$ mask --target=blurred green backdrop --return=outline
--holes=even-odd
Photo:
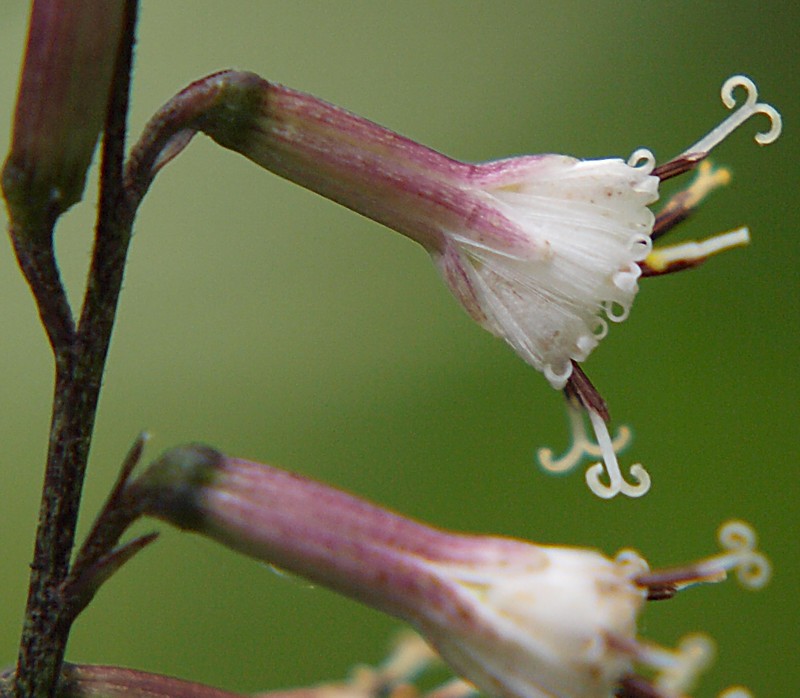
[[[736,583],[700,588],[646,610],[641,633],[670,645],[688,631],[705,630],[719,641],[719,658],[696,695],[712,696],[731,683],[747,683],[759,697],[793,695],[798,682],[798,393],[800,237],[798,233],[798,11],[795,3],[396,2],[143,2],[133,96],[132,137],[159,105],[192,79],[224,67],[239,67],[321,96],[461,159],[482,160],[529,152],[563,152],[583,157],[624,156],[643,144],[664,161],[725,117],[718,90],[727,76],[744,71],[757,81],[762,98],[783,111],[784,136],[762,151],[751,140],[761,122],[749,124],[715,155],[734,170],[734,184],[714,196],[678,237],[698,237],[746,223],[752,228],[753,245],[715,260],[699,271],[644,282],[630,321],[614,328],[585,366],[610,403],[616,420],[633,424],[637,441],[622,461],[643,460],[653,477],[653,490],[642,500],[599,501],[586,490],[581,473],[556,479],[538,472],[532,458],[536,445],[567,446],[561,398],[502,343],[476,327],[451,299],[423,251],[403,238],[270,174],[200,138],[158,177],[138,219],[98,422],[82,522],[84,532],[135,433],[146,427],[155,436],[147,456],[190,439],[306,473],[438,525],[616,550],[630,545],[661,566],[713,552],[716,525],[733,515],[753,522],[776,568],[773,584],[760,594],[742,591]],[[327,592],[289,579],[202,540],[166,529],[162,540],[112,580],[76,626],[67,655],[74,661],[123,664],[246,691],[340,679],[354,663],[378,661],[398,623]],[[14,661],[24,602],[48,423],[52,363],[29,295],[6,244],[0,254],[0,418],[3,563],[0,567],[0,664]],[[0,5],[0,142],[6,143],[26,26],[26,2]],[[58,228],[58,247],[67,283],[77,299],[87,263],[95,195],[92,188]]]

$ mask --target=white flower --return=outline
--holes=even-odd
[[[226,71],[194,86],[207,111],[195,121],[195,127],[268,169],[390,227],[422,244],[428,250],[455,296],[480,325],[507,341],[525,361],[543,373],[553,387],[566,390],[574,405],[588,412],[597,439],[585,449],[572,448],[566,461],[546,454],[541,460],[546,468],[563,471],[598,452],[604,462],[587,470],[587,482],[598,496],[641,496],[649,489],[649,476],[639,464],[630,470],[637,484],[625,482],[615,456],[624,439],[612,441],[605,425],[610,418],[601,397],[577,365],[586,359],[608,331],[608,321],[619,322],[627,317],[638,289],[638,279],[690,267],[723,250],[748,242],[745,228],[705,242],[680,245],[668,250],[652,250],[652,242],[686,217],[708,192],[728,179],[726,171],[701,171],[697,181],[667,203],[657,218],[648,207],[658,199],[660,181],[693,169],[719,142],[753,114],[765,113],[772,121],[770,132],[755,136],[761,145],[776,140],[781,130],[780,116],[774,108],[757,102],[756,87],[747,77],[735,76],[722,85],[722,98],[727,107],[734,107],[733,89],[744,87],[748,98],[727,120],[672,161],[658,167],[648,150],[637,150],[627,162],[620,159],[580,160],[562,155],[523,156],[479,164],[459,162],[314,97],[263,80],[254,75]]]
[[[624,550],[611,560],[595,550],[538,544],[510,538],[454,533],[422,524],[328,486],[266,465],[227,457],[209,448],[193,446],[167,452],[131,486],[130,495],[148,513],[202,534],[254,558],[302,576],[411,623],[457,673],[489,695],[501,698],[606,698],[610,696],[674,698],[673,691],[689,685],[704,663],[695,643],[677,654],[639,639],[636,622],[646,600],[669,598],[686,585],[723,579],[734,568],[744,585],[757,589],[769,580],[770,566],[765,557],[755,550],[755,533],[743,522],[729,522],[719,531],[724,553],[682,567],[650,572],[639,554]],[[652,681],[637,674],[641,667],[661,674]],[[650,693],[636,693],[636,686],[647,686]]]
[[[454,293],[482,326],[506,340],[526,362],[544,374],[554,388],[563,389],[573,370],[572,361],[584,361],[609,329],[605,318],[618,322],[626,318],[638,289],[639,264],[649,255],[654,216],[647,206],[657,200],[659,180],[645,167],[633,167],[618,159],[583,161],[558,154],[527,158],[504,173],[503,162],[482,166],[496,172],[487,185],[473,193],[487,205],[493,207],[530,241],[527,253],[505,249],[501,240],[492,245],[462,229],[448,232],[446,250],[434,256]]]
[[[523,549],[492,565],[468,565],[448,564],[441,566],[440,573],[463,605],[463,621],[445,624],[418,622],[418,627],[454,669],[490,695],[523,698],[558,696],[581,698],[610,696],[622,677],[633,673],[633,658],[628,643],[635,643],[637,618],[648,593],[633,582],[627,567],[590,550],[532,546],[524,557]]]

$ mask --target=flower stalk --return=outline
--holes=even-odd
[[[74,320],[62,285],[53,250],[53,231],[57,218],[82,197],[86,175],[106,114],[115,57],[118,51],[122,29],[124,3],[99,0],[65,1],[35,0],[32,4],[26,50],[15,109],[11,147],[2,170],[2,189],[9,214],[9,233],[19,264],[32,290],[48,337],[54,350],[65,350],[75,337]]]
[[[100,387],[120,290],[132,218],[124,216],[122,168],[137,0],[110,3],[93,0],[70,2],[36,0],[33,5],[27,52],[22,74],[10,154],[3,169],[3,191],[9,211],[11,236],[18,262],[30,286],[54,353],[56,375],[47,460],[25,615],[13,690],[19,698],[46,698],[54,694],[73,617],[64,593]],[[82,311],[76,323],[61,283],[53,249],[53,229],[59,215],[82,196],[87,169],[100,131],[104,134],[100,181],[100,201],[92,260]]]

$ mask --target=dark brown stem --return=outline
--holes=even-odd
[[[124,460],[117,479],[91,529],[74,560],[68,577],[63,586],[64,612],[68,618],[73,619],[86,607],[99,589],[117,570],[137,553],[156,539],[158,534],[153,533],[142,536],[117,548],[118,539],[141,514],[141,505],[134,496],[128,496],[130,475],[140,460],[147,438],[147,434],[140,434]]]
[[[131,216],[119,216],[118,211],[122,189],[122,166],[137,0],[127,0],[125,23],[117,56],[104,132],[98,220],[95,245],[81,319],[74,339],[55,326],[46,326],[56,350],[56,381],[48,453],[27,605],[15,681],[15,693],[20,698],[51,698],[55,693],[72,620],[64,612],[63,586],[68,574],[80,499],[93,430],[101,381],[112,330],[130,233]],[[47,285],[33,290],[37,299],[48,294]],[[40,314],[47,323],[49,317],[40,304]]]
[[[139,515],[138,511],[127,505],[125,498],[125,493],[132,471],[140,461],[148,436],[143,433],[138,436],[125,458],[116,481],[109,494],[89,533],[86,537],[75,559],[71,569],[71,577],[77,577],[83,574],[83,570],[93,566],[116,545],[121,535]]]
[[[35,244],[31,245],[27,236],[15,234],[13,222],[10,235],[19,265],[32,291],[40,317],[55,355],[65,352],[73,345],[75,337],[75,328],[72,314],[60,276],[54,254],[52,245],[43,246]],[[51,240],[54,221],[50,221],[45,225],[50,229],[44,232],[45,237]]]

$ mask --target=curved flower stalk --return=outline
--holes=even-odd
[[[698,661],[687,662],[683,654],[652,646],[636,637],[637,618],[646,600],[669,598],[685,585],[724,579],[727,571],[746,565],[751,572],[741,577],[755,588],[769,577],[767,559],[754,550],[755,540],[749,528],[739,522],[722,527],[724,541],[730,548],[723,554],[680,568],[651,572],[638,554],[625,550],[613,559],[589,549],[539,545],[515,539],[448,532],[419,523],[322,484],[269,466],[224,456],[208,447],[190,446],[167,452],[130,486],[129,495],[144,512],[212,538],[236,550],[309,579],[409,622],[428,640],[455,672],[489,695],[505,698],[606,698],[612,694],[630,698],[670,698],[697,671]],[[666,689],[659,688],[659,673],[665,672]],[[649,670],[650,680],[635,673],[639,668]]]
[[[755,85],[743,76],[734,76],[723,85],[723,99],[727,107],[734,107],[733,89],[743,87],[748,100],[724,123],[672,161],[657,168],[651,151],[638,150],[628,159],[583,160],[556,154],[523,156],[476,164],[459,162],[317,98],[266,81],[253,74],[225,71],[191,85],[156,116],[131,160],[136,165],[150,153],[154,172],[183,148],[197,129],[205,132],[222,145],[239,152],[261,166],[402,233],[426,248],[455,297],[480,325],[505,340],[556,389],[565,389],[577,407],[588,412],[598,443],[583,444],[577,436],[567,456],[555,460],[550,452],[539,455],[545,469],[563,471],[575,466],[586,456],[604,460],[586,473],[589,486],[599,497],[640,496],[649,489],[649,477],[640,465],[631,469],[636,483],[625,482],[615,456],[625,439],[611,440],[606,427],[609,417],[604,401],[578,367],[607,333],[609,323],[626,319],[638,290],[638,279],[698,265],[712,255],[748,241],[746,228],[706,241],[653,250],[652,241],[686,218],[709,192],[728,180],[727,171],[703,169],[696,182],[672,199],[657,218],[648,207],[658,199],[660,181],[694,168],[721,140],[752,115],[764,112],[771,120],[771,130],[755,138],[761,145],[774,141],[781,131],[780,115],[771,107],[757,102]],[[179,117],[183,119],[156,151],[154,134]]]

